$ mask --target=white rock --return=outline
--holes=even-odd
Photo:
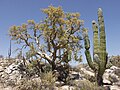
[[[0,72],[0,76],[2,76],[4,73],[5,72]]]
[[[111,82],[109,80],[105,79],[103,79],[103,82],[106,83],[111,84]]]
[[[72,86],[65,85],[61,87],[60,86],[60,90],[74,90],[76,89]]]
[[[110,74],[110,77],[114,83],[120,81],[119,76],[118,76],[113,73],[114,74]]]
[[[13,90],[13,88],[9,86],[5,88],[3,89],[5,90]]]
[[[4,70],[6,71],[5,72],[9,74],[13,71],[9,68],[8,68]]]
[[[21,79],[21,73],[20,75],[19,71],[14,71],[10,74],[9,75],[9,79],[13,80],[17,80]]]
[[[72,71],[71,74],[79,74],[79,72]]]
[[[18,69],[16,68],[19,66],[14,63],[12,64],[8,67],[12,70]]]
[[[118,86],[112,86],[111,85],[110,90],[120,90],[120,87]]]
[[[120,81],[116,82],[113,84],[116,85],[120,87]]]
[[[109,79],[109,74],[107,75],[108,74],[105,75],[104,73],[103,78],[103,82],[106,83],[111,84],[111,81]]]
[[[1,65],[0,67],[0,72],[3,72],[4,70],[4,69]]]
[[[60,86],[64,84],[64,82],[60,81],[61,82],[57,81],[55,83],[56,86]]]
[[[113,73],[113,70],[109,69],[107,69],[106,68],[105,73],[109,73],[109,74]]]
[[[111,71],[112,70],[118,69],[118,67],[114,66],[110,67]]]
[[[8,77],[10,76],[6,73],[3,73],[1,77],[1,78],[6,79],[10,78]]]
[[[15,70],[9,75],[19,75],[17,76],[21,75],[19,73],[19,71]]]
[[[93,76],[95,75],[93,72],[89,71],[84,68],[81,68],[81,69],[84,73],[88,75]]]
[[[109,73],[104,73],[103,76],[103,80],[106,80],[107,79],[108,81],[109,77]]]
[[[38,83],[42,82],[40,81],[42,80],[38,77],[39,78],[33,78],[32,80],[37,82]]]

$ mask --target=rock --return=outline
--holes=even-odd
[[[81,68],[82,71],[86,74],[92,76],[94,76],[94,73],[85,69],[86,68]]]
[[[111,74],[109,75],[110,81],[114,83],[119,81],[120,80],[118,76],[113,73],[114,74]]]
[[[114,73],[118,76],[120,77],[120,68],[119,68],[115,70]]]
[[[8,75],[13,76],[21,77],[20,76],[20,75],[19,71],[15,70],[10,74]]]
[[[9,74],[13,72],[12,71],[9,67],[6,69],[5,68],[5,72]]]
[[[115,83],[113,84],[120,87],[120,81],[119,81]]]
[[[14,68],[15,68],[14,64],[15,66],[14,62],[13,64],[11,64],[8,68],[12,70]]]
[[[109,72],[108,74],[109,70],[108,69],[108,72],[104,73],[103,76],[103,82],[106,83],[111,84],[111,81],[109,79]]]
[[[115,70],[119,68],[115,66],[111,66],[110,69],[113,70]]]
[[[110,90],[120,90],[120,87],[115,85],[116,86],[110,86]]]
[[[103,79],[103,83],[111,84],[111,82],[109,80],[105,79]]]
[[[63,85],[65,86],[60,87],[60,90],[75,90],[75,87],[67,85]]]
[[[0,72],[0,77],[3,77],[1,76],[5,73],[4,72]]]
[[[113,70],[109,69],[106,69],[105,72],[106,73],[110,74],[113,73]]]
[[[7,79],[6,81],[5,79],[5,87],[9,86],[13,86],[14,88],[16,80]]]
[[[33,78],[32,81],[36,81],[37,83],[41,83],[41,81],[40,77],[36,78]]]
[[[0,67],[0,72],[3,72],[4,70],[4,69],[1,65]]]
[[[6,87],[2,90],[13,90],[13,88],[9,86],[7,87]]]
[[[118,67],[114,66],[113,65],[110,69],[106,69],[104,74],[103,77],[103,82],[106,83],[111,83],[109,82],[115,83],[119,81],[120,80],[118,75],[119,75],[120,70],[119,72],[120,69]]]
[[[55,84],[55,86],[58,86],[56,87],[64,85],[64,82],[60,81],[56,81]]]
[[[80,75],[79,72],[75,72],[73,71],[69,74],[70,80],[80,79]]]
[[[110,90],[110,86],[108,84],[107,86],[103,86],[104,88],[104,90]]]
[[[7,80],[9,77],[10,76],[6,73],[4,73],[3,75],[2,73],[1,79],[3,79]]]

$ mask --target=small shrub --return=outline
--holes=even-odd
[[[96,77],[88,75],[89,74],[84,74],[84,78],[90,81],[91,82],[95,82],[96,81]]]
[[[119,67],[120,67],[120,56],[119,55],[117,56],[113,56],[109,57],[109,62],[113,65]]]
[[[120,79],[120,69],[116,69],[115,72],[115,73]]]
[[[96,83],[92,83],[88,80],[79,80],[81,81],[76,81],[74,82],[76,87],[76,90],[104,90],[104,88],[102,87],[98,87]]]
[[[41,90],[40,87],[41,89],[41,84],[40,80],[41,82],[40,78],[36,79],[29,79],[31,80],[25,79],[21,79],[18,83],[16,87],[16,90]]]
[[[41,77],[42,89],[44,87],[48,88],[46,87],[50,88],[50,90],[53,88],[54,88],[55,84],[56,78],[52,71],[44,73],[41,75]]]
[[[15,88],[17,89],[15,90],[54,90],[55,83],[56,79],[52,73],[53,72],[48,72],[46,73],[42,73],[41,77],[35,78],[32,79],[31,77],[30,79],[24,78],[22,79],[17,83]]]
[[[52,68],[50,64],[46,64],[43,68],[45,72],[48,72],[52,70]]]

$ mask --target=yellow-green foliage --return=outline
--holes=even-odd
[[[81,32],[81,27],[83,24],[83,20],[80,20],[80,14],[78,13],[65,13],[62,9],[61,7],[56,7],[50,6],[47,8],[42,10],[42,11],[46,16],[46,18],[42,21],[38,23],[37,23],[33,20],[27,20],[29,21],[25,24],[23,24],[20,26],[13,25],[10,29],[9,31],[9,35],[10,35],[12,40],[15,40],[18,44],[22,45],[21,48],[22,49],[26,48],[27,47],[29,51],[26,54],[26,58],[28,59],[31,57],[36,57],[42,59],[47,60],[50,65],[51,65],[53,70],[55,69],[55,67],[56,63],[63,62],[67,63],[71,60],[73,59],[79,61],[81,61],[81,57],[79,54],[82,47],[81,44],[81,37],[80,30]]]
[[[27,64],[27,68],[29,69],[33,69],[33,67],[37,66],[37,62],[38,64],[37,60],[33,60],[33,61],[30,62],[32,63]]]

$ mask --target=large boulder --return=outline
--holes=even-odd
[[[119,81],[120,79],[118,75],[120,75],[118,73],[120,72],[120,68],[116,67],[117,66],[113,66],[109,69],[106,69],[104,74],[103,77],[103,82],[106,83],[115,83]]]
[[[94,73],[90,71],[85,69],[86,68],[81,68],[81,72],[82,71],[84,72],[82,73],[92,76],[96,75]]]

